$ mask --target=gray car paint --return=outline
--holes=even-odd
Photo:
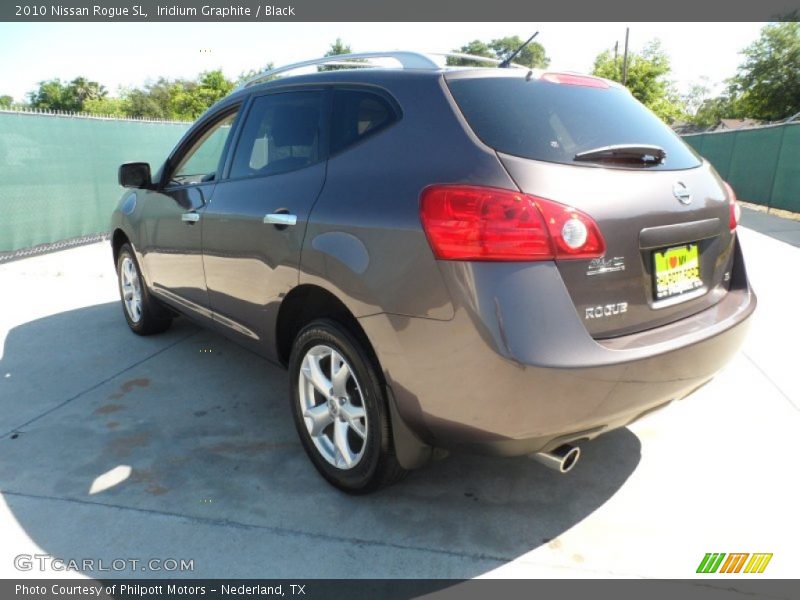
[[[357,319],[379,361],[387,383],[398,455],[407,469],[424,463],[430,446],[457,447],[508,454],[545,450],[565,441],[591,438],[691,392],[712,377],[738,348],[755,304],[736,239],[727,229],[727,199],[718,177],[708,165],[678,173],[557,165],[500,155],[477,140],[450,96],[442,72],[371,70],[318,73],[269,82],[233,95],[209,112],[214,113],[253,94],[315,86],[368,86],[388,92],[402,109],[402,118],[392,126],[320,164],[284,176],[298,195],[284,196],[277,178],[221,181],[186,192],[202,204],[203,219],[196,226],[179,222],[184,208],[164,192],[139,190],[136,209],[130,216],[116,210],[112,225],[133,243],[147,283],[164,302],[273,359],[279,358],[274,334],[283,301],[297,285],[329,291]],[[611,253],[623,254],[631,270],[600,276],[601,284],[587,283],[587,261],[508,263],[436,261],[419,221],[419,194],[424,187],[438,183],[465,183],[525,191],[575,206],[597,218]],[[651,285],[644,250],[654,244],[673,244],[692,236],[704,230],[703,265],[709,291],[702,298],[657,309],[647,295]],[[590,324],[580,317],[583,306],[625,300],[630,307],[624,316]],[[299,224],[282,231],[259,221],[262,215],[290,202]],[[677,178],[692,188],[695,200],[688,208],[677,201],[670,192]],[[196,280],[200,263],[206,265],[207,288]],[[167,261],[174,275],[160,272]],[[202,252],[197,231],[204,231]]]
[[[723,297],[728,287],[723,275],[730,272],[733,241],[728,225],[728,199],[721,181],[707,162],[695,169],[680,171],[651,171],[558,165],[502,155],[501,159],[522,191],[573,206],[592,215],[601,226],[607,245],[606,256],[619,256],[625,259],[625,270],[601,275],[591,279],[587,277],[588,261],[558,261],[559,271],[579,312],[590,306],[625,301],[628,305],[628,311],[610,318],[585,321],[589,331],[593,336],[612,337],[658,326],[710,307]],[[659,308],[653,297],[653,278],[650,258],[652,249],[700,241],[700,271],[708,292],[698,298]],[[694,199],[691,205],[684,205],[672,194],[675,181],[682,181],[692,190]],[[711,237],[698,238],[697,228],[691,225],[710,219],[717,225]],[[640,236],[647,230],[645,248]],[[667,225],[669,230],[658,229]]]

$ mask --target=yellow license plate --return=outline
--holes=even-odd
[[[700,274],[698,244],[689,244],[653,252],[655,287],[655,300],[662,300],[690,292],[702,287],[703,283]]]

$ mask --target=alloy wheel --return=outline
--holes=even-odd
[[[135,264],[130,256],[124,256],[120,270],[120,280],[122,291],[123,300],[127,314],[133,323],[137,323],[141,320],[142,314],[142,294],[141,285]]]
[[[368,425],[363,393],[354,371],[340,352],[327,345],[316,345],[308,350],[302,360],[298,382],[301,413],[312,442],[321,456],[334,467],[345,470],[354,468],[365,454]]]

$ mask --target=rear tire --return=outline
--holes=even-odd
[[[390,426],[387,400],[377,367],[354,336],[338,322],[326,319],[312,321],[300,332],[294,342],[289,362],[290,399],[292,412],[299,437],[311,461],[322,476],[335,487],[352,494],[365,494],[397,482],[407,474],[396,459]]]
[[[143,336],[161,333],[170,327],[172,320],[171,314],[151,296],[142,276],[137,260],[130,244],[126,243],[120,249],[117,259],[117,266],[118,284],[122,305],[123,313],[130,329],[135,333]]]

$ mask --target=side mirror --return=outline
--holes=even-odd
[[[118,181],[121,186],[129,188],[152,188],[151,172],[149,163],[141,162],[134,162],[132,163],[126,163],[120,166],[118,172]]]

